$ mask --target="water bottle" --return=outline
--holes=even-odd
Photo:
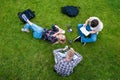
[[[72,32],[72,30],[70,24],[67,25],[68,31],[68,32]]]

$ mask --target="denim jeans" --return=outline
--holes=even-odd
[[[90,33],[89,37],[87,37],[82,33],[80,29],[83,25],[84,24],[78,24],[78,32],[81,37],[81,41],[82,43],[85,42],[85,43],[94,42],[97,40],[97,33],[91,34]],[[86,30],[91,31],[93,30],[91,30],[89,25],[87,25],[86,28]]]
[[[44,29],[41,27],[33,23],[32,24],[31,26],[30,24],[26,23],[24,27],[25,30],[25,28],[33,31],[33,37],[37,39],[41,39],[42,38],[42,34]]]

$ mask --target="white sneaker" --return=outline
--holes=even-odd
[[[28,29],[24,28],[21,29],[22,32],[26,32],[29,33],[30,31]]]
[[[82,45],[85,46],[86,44],[86,42],[83,42]]]

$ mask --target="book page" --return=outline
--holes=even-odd
[[[82,33],[86,36],[88,36],[90,34],[89,31],[87,31],[85,27],[81,27],[80,29]]]

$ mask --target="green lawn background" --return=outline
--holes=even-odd
[[[0,80],[57,80],[110,80],[119,80],[120,78],[120,45],[120,36],[119,32],[120,32],[119,26],[120,20],[120,1],[118,0],[64,0],[0,0],[0,54]],[[74,43],[71,45],[67,42],[66,44],[62,45],[63,44],[52,45],[48,42],[43,40],[37,40],[32,37],[32,33],[29,33],[29,34],[21,32],[21,28],[25,25],[18,19],[17,13],[24,10],[29,8],[35,11],[36,17],[33,19],[31,21],[45,28],[51,28],[51,24],[56,24],[62,28],[66,30],[67,41],[68,40],[72,39],[78,35],[77,30],[77,24],[80,23],[84,23],[86,19],[90,17],[91,16],[96,16],[100,18],[104,25],[104,27],[103,31],[99,34],[97,42],[93,43],[90,43],[83,47],[81,43]],[[64,45],[68,45],[72,47],[83,56],[83,60],[82,61],[74,70],[73,74],[72,74],[68,77],[62,77],[57,74],[53,71],[54,61],[54,57],[52,51],[55,49],[60,48],[66,46]],[[74,18],[70,18],[65,15],[61,13],[61,7],[66,6],[66,5],[70,5],[79,6],[80,8],[80,12],[78,16]],[[68,34],[66,24],[70,24],[72,26],[73,32]]]

